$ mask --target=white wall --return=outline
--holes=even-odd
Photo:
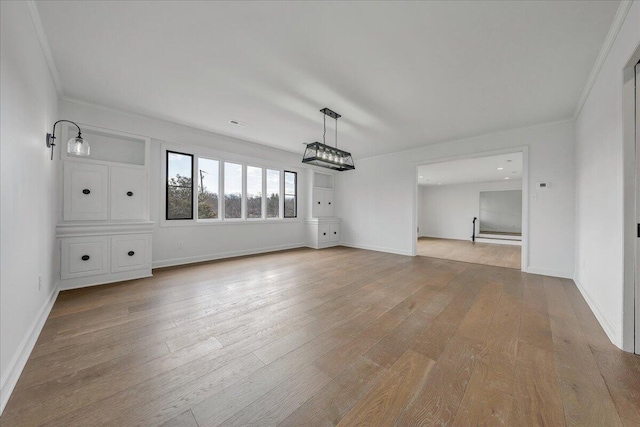
[[[436,186],[419,186],[418,201],[418,218],[419,236],[466,240],[471,239],[473,217],[480,217],[479,200],[480,192],[485,191],[521,189],[523,183],[519,180],[504,182],[472,183]],[[476,226],[476,234],[480,227]]]
[[[623,347],[623,308],[625,299],[623,293],[623,158],[623,131],[622,98],[623,70],[640,41],[640,2],[635,2],[631,7],[590,93],[576,121],[577,216],[576,263],[576,282],[614,344]]]
[[[339,216],[343,217],[342,239],[344,243],[354,246],[410,255],[413,249],[414,214],[416,205],[416,165],[432,162],[436,159],[449,160],[453,157],[491,151],[528,147],[529,197],[529,234],[528,261],[525,266],[526,270],[535,273],[569,277],[573,276],[574,260],[574,246],[575,182],[573,158],[574,154],[574,122],[568,121],[532,128],[515,130],[423,147],[415,150],[365,159],[356,159],[356,171],[337,174],[337,208]],[[535,183],[541,181],[551,182],[551,187],[543,191],[536,190]]]
[[[307,216],[308,195],[305,191],[307,174],[301,164],[302,144],[300,155],[163,121],[63,99],[60,104],[61,114],[80,123],[151,137],[151,220],[156,222],[153,237],[152,258],[154,267],[158,267],[281,249],[304,246],[305,240],[303,219]],[[166,226],[160,223],[165,211],[162,198],[164,190],[164,172],[161,167],[162,145],[187,152],[194,152],[228,160],[247,163],[257,166],[285,167],[289,170],[298,171],[299,208],[297,220],[286,220],[257,223],[238,223],[187,225],[182,223]],[[183,247],[178,247],[181,240]]]
[[[54,242],[57,201],[57,161],[50,161],[50,152],[45,145],[45,136],[57,118],[57,94],[35,31],[27,4],[23,2],[0,2],[1,30],[0,87],[1,119],[0,150],[1,163],[0,264],[0,328],[1,412],[22,369],[39,330],[40,313],[45,312],[55,290],[57,270],[54,266]],[[42,277],[42,289],[39,291],[39,277]]]

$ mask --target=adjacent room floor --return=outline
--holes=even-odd
[[[617,349],[609,341],[572,281],[521,273],[517,270],[422,257],[411,257],[339,247],[320,251],[303,249],[155,271],[152,278],[61,293],[0,421],[3,427],[33,425],[81,426],[94,425],[268,426],[361,425],[598,425],[603,426],[640,425],[640,358]]]
[[[444,259],[502,267],[517,269],[521,270],[521,246],[517,245],[496,244],[475,242],[462,240],[444,239],[422,237],[418,239],[417,252],[419,256],[423,256]]]

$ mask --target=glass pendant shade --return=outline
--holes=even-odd
[[[69,139],[67,146],[67,150],[68,154],[79,156],[90,156],[90,147],[89,143],[80,136]]]

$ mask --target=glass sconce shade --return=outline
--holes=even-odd
[[[67,150],[68,154],[80,156],[90,156],[90,147],[89,143],[80,136],[69,139],[67,146]]]

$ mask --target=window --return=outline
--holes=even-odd
[[[225,162],[224,165],[224,197],[225,195],[224,211],[225,219],[238,219],[242,218],[242,202],[243,170],[243,166],[240,164]]]
[[[193,219],[193,156],[188,154],[167,151],[166,164],[167,164],[166,187],[166,220],[178,220]]]
[[[284,180],[285,184],[284,191],[284,218],[297,218],[297,173],[289,171],[284,171]]]
[[[247,180],[247,197],[246,201],[247,207],[247,218],[262,218],[262,199],[263,185],[262,168],[257,167],[247,166],[246,178]]]
[[[219,161],[205,158],[198,158],[198,177],[199,181],[198,188],[198,219],[219,219]]]
[[[279,218],[280,216],[279,209],[280,211],[280,170],[275,170],[267,169],[266,174],[266,199],[267,205],[266,210],[267,218]]]
[[[226,161],[220,158],[216,159],[165,149],[166,161],[165,221],[183,220],[181,225],[200,223],[222,223],[226,220],[233,222],[298,218],[297,187],[297,172],[255,166],[239,161]]]

